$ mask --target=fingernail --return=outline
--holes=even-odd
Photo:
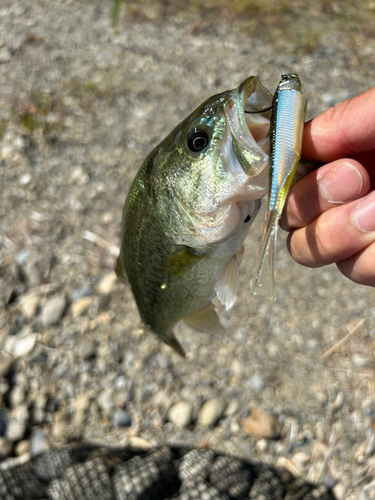
[[[364,232],[370,232],[375,231],[375,190],[369,194],[362,200],[358,204],[353,214],[355,223],[360,230]]]
[[[320,195],[327,201],[331,203],[344,203],[353,200],[361,191],[363,183],[363,178],[359,171],[353,166],[347,163],[341,163],[328,171],[319,181]]]

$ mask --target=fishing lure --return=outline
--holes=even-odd
[[[287,74],[282,76],[281,80],[274,95],[272,107],[272,113],[270,127],[270,156],[269,191],[265,224],[261,242],[259,256],[252,288],[252,294],[263,294],[274,300],[275,296],[274,285],[274,254],[277,237],[278,224],[292,180],[300,158],[302,143],[302,137],[306,112],[306,100],[302,92],[302,86],[297,74]]]

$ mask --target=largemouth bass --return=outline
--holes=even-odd
[[[260,247],[259,259],[257,265],[252,289],[254,294],[263,294],[275,300],[274,283],[274,251],[276,244],[279,221],[282,213],[286,198],[300,159],[302,144],[302,137],[306,112],[306,100],[302,92],[302,86],[298,76],[294,74],[283,75],[274,95],[270,129],[270,140],[269,193],[266,214],[266,220]]]
[[[183,356],[184,352],[173,332],[174,327],[181,319],[198,330],[209,332],[219,332],[223,330],[211,300],[216,296],[227,310],[234,304],[239,284],[239,265],[243,250],[243,243],[261,204],[261,198],[268,192],[268,170],[269,134],[272,100],[272,94],[262,86],[256,77],[249,77],[237,88],[211,97],[175,128],[148,156],[134,179],[124,207],[122,223],[121,248],[116,268],[119,277],[129,281],[143,324]]]

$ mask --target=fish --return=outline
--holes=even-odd
[[[181,122],[147,157],[135,177],[128,193],[122,214],[120,252],[116,265],[117,277],[130,284],[143,325],[182,355],[184,351],[174,333],[175,325],[181,320],[196,329],[208,333],[225,333],[212,300],[216,297],[227,310],[234,306],[239,284],[239,266],[243,251],[243,244],[268,188],[269,130],[273,95],[252,75],[234,89],[210,97]]]
[[[272,112],[270,127],[270,141],[269,192],[266,213],[266,218],[260,246],[259,257],[256,265],[255,278],[252,284],[252,293],[266,295],[271,299],[275,300],[274,274],[274,256],[278,230],[278,225],[289,189],[300,160],[302,144],[302,138],[307,106],[306,99],[302,92],[302,86],[297,73],[283,75],[273,97]]]

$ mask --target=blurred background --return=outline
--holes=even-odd
[[[214,0],[198,1],[0,0],[0,299],[0,458],[39,452],[74,441],[150,445],[173,441],[206,446],[280,465],[307,479],[334,485],[337,498],[375,498],[375,327],[374,290],[350,283],[333,267],[310,270],[293,263],[285,248],[285,234],[280,235],[277,256],[275,303],[248,292],[264,217],[261,213],[246,242],[240,294],[232,311],[220,314],[229,334],[225,337],[200,334],[181,325],[176,332],[188,355],[185,361],[152,336],[143,334],[129,286],[118,283],[112,271],[119,243],[121,211],[133,177],[152,148],[202,101],[214,94],[237,86],[247,77],[255,74],[270,91],[275,90],[282,72],[299,72],[308,102],[308,118],[373,86],[375,61],[375,2],[331,1]],[[350,332],[344,344],[336,344]]]

